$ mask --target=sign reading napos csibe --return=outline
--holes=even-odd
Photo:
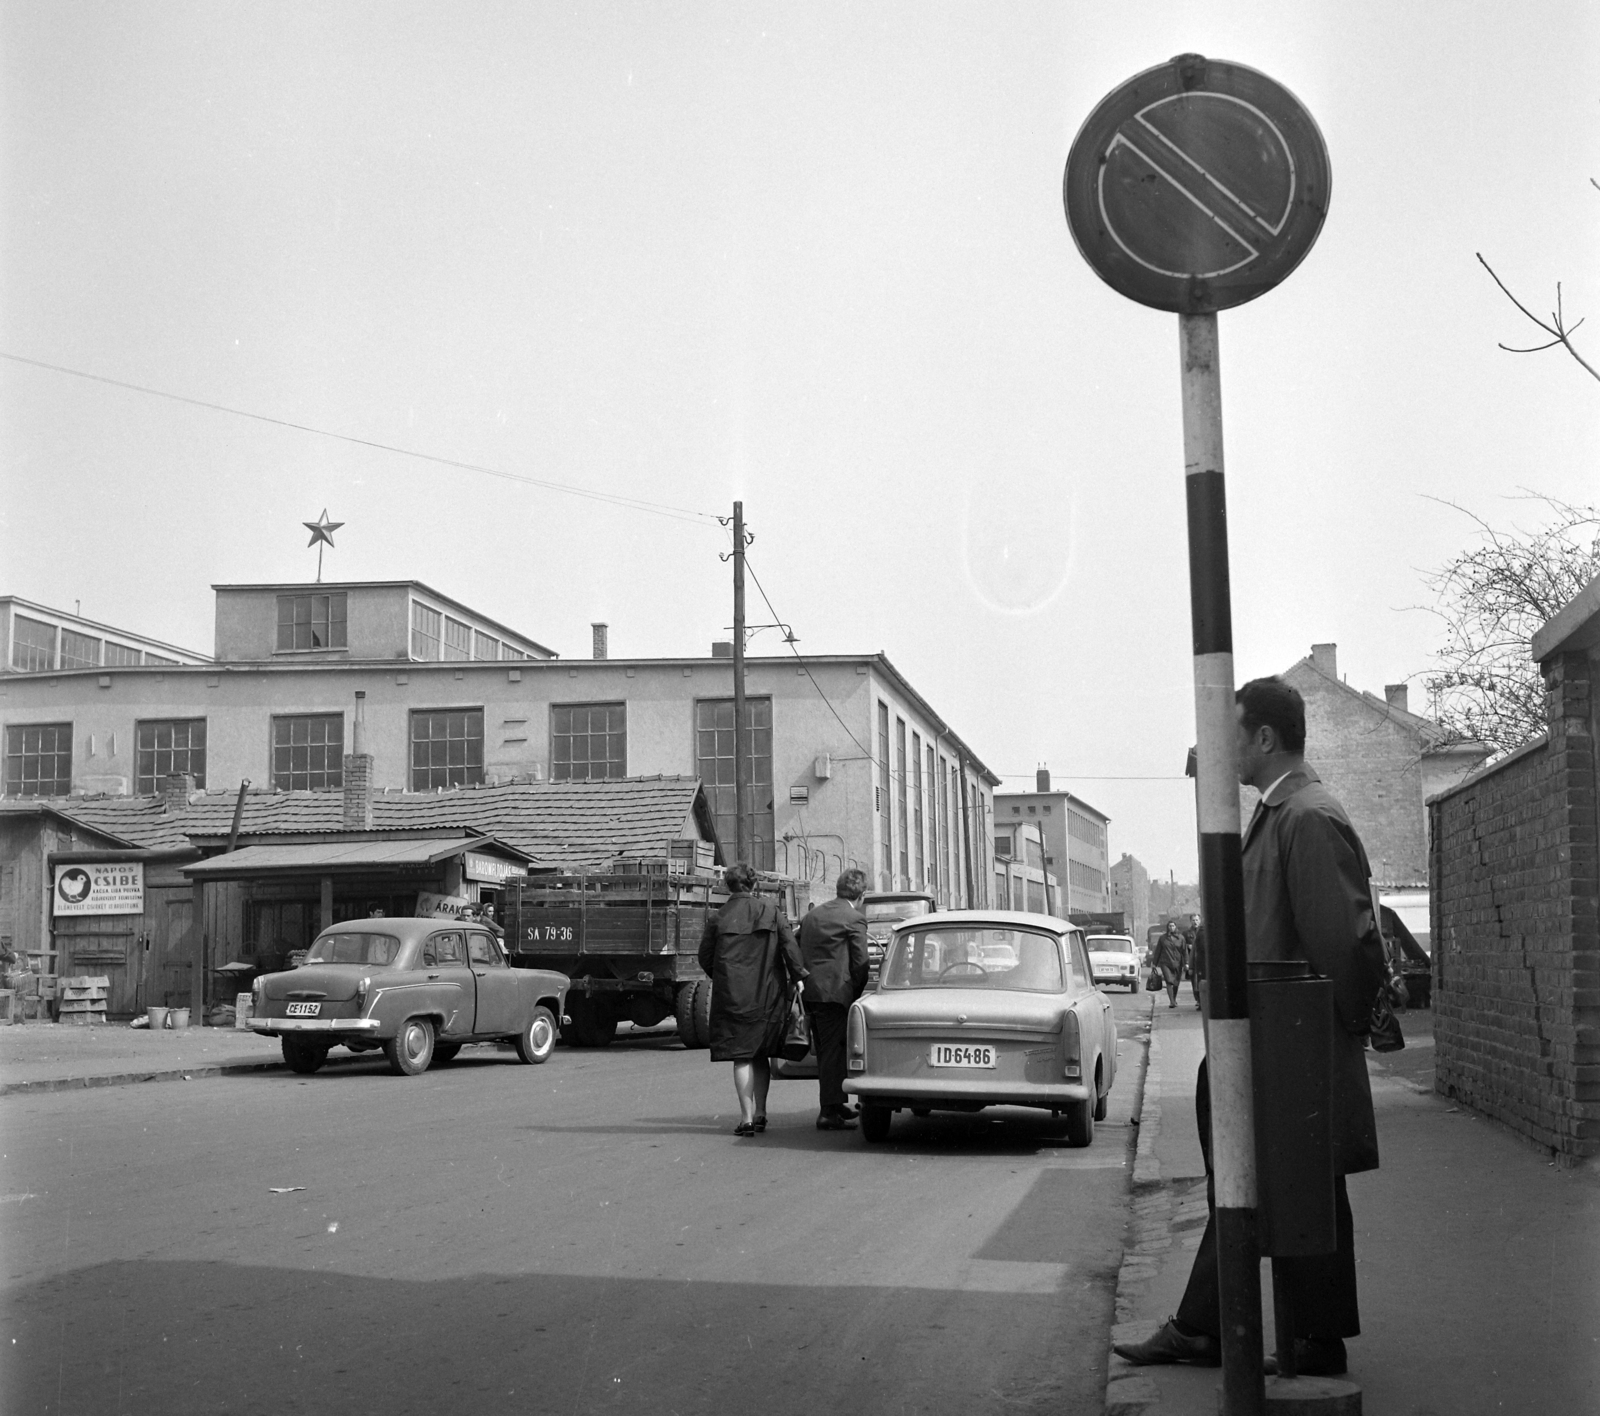
[[[144,885],[143,862],[58,863],[54,866],[53,911],[54,916],[143,914],[144,908]]]

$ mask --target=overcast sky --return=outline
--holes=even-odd
[[[1533,335],[1474,260],[1480,250],[1527,300],[1595,317],[1589,357],[1600,355],[1600,6],[1591,3],[871,4],[90,4],[2,2],[0,351],[374,442],[681,509],[682,517],[637,511],[0,360],[0,590],[209,651],[213,582],[311,578],[304,519],[340,520],[329,578],[419,578],[571,656],[587,655],[590,621],[609,620],[613,656],[705,653],[732,617],[721,515],[740,497],[754,532],[751,565],[806,652],[884,651],[993,769],[1021,788],[1039,765],[1112,816],[1111,851],[1194,877],[1192,795],[1179,775],[1193,729],[1175,317],[1134,306],[1102,285],[1076,253],[1061,210],[1062,167],[1076,129],[1104,93],[1137,71],[1189,49],[1254,65],[1292,89],[1318,119],[1332,156],[1332,208],[1318,245],[1283,287],[1221,319],[1238,676],[1278,671],[1330,640],[1353,687],[1421,679],[1439,639],[1418,574],[1468,543],[1473,527],[1445,498],[1499,522],[1540,520],[1517,489],[1592,501],[1599,483],[1600,388],[1561,351],[1517,358],[1495,348]]]

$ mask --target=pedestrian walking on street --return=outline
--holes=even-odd
[[[1347,1371],[1346,1339],[1360,1334],[1352,1219],[1345,1176],[1378,1167],[1376,1125],[1364,1053],[1373,1001],[1383,981],[1382,946],[1372,912],[1369,864],[1362,844],[1342,807],[1304,761],[1305,719],[1303,698],[1294,688],[1272,677],[1248,682],[1236,694],[1240,781],[1263,793],[1242,841],[1246,941],[1250,961],[1302,961],[1333,982],[1335,1015],[1332,1090],[1336,1253],[1283,1260],[1274,1265],[1289,1287],[1295,1314],[1294,1346],[1298,1372],[1307,1376],[1338,1375]],[[1116,1353],[1134,1364],[1185,1362],[1215,1366],[1220,1362],[1220,1314],[1208,1076],[1202,1060],[1197,1084],[1196,1111],[1207,1173],[1210,1215],[1178,1313],[1146,1342],[1114,1345]]]
[[[731,1061],[741,1116],[734,1134],[747,1137],[765,1131],[770,1070],[769,1058],[780,1051],[786,1024],[791,985],[807,976],[791,926],[775,901],[753,895],[756,871],[742,861],[723,872],[729,898],[714,916],[708,914],[697,958],[712,985],[709,1033],[711,1061]]]
[[[1153,960],[1154,969],[1161,975],[1169,1000],[1169,1007],[1175,1008],[1179,984],[1183,975],[1185,959],[1185,942],[1175,920],[1168,923],[1165,931],[1158,939]]]
[[[1203,923],[1196,923],[1189,951],[1188,973],[1191,984],[1191,993],[1196,1010],[1201,1008],[1200,985],[1205,973],[1205,932]]]
[[[809,977],[805,980],[803,997],[818,1067],[820,1108],[816,1125],[819,1130],[839,1130],[854,1127],[856,1112],[848,1106],[843,1084],[846,1074],[845,1031],[849,1006],[863,993],[869,976],[868,935],[865,917],[858,906],[867,886],[864,871],[854,868],[844,871],[836,882],[836,898],[806,913],[799,928],[799,949]]]

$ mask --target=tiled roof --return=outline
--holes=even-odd
[[[74,796],[54,798],[33,798],[0,802],[0,812],[11,815],[47,812],[84,827],[127,847],[160,850],[181,850],[191,844],[180,820],[168,814],[161,798],[113,796]]]
[[[667,840],[680,838],[698,822],[701,836],[715,838],[710,811],[697,778],[660,776],[591,781],[523,782],[428,793],[376,792],[373,807],[374,830],[435,830],[452,826],[485,833],[547,864],[567,866],[597,865],[617,855],[662,853]],[[241,826],[242,838],[343,830],[341,792],[247,792]],[[181,818],[185,830],[198,837],[225,838],[231,829],[236,793],[208,793],[195,797]]]

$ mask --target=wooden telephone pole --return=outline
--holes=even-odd
[[[742,500],[733,504],[733,565],[734,587],[733,662],[734,668],[736,862],[751,863],[750,766],[745,690],[745,532]]]

